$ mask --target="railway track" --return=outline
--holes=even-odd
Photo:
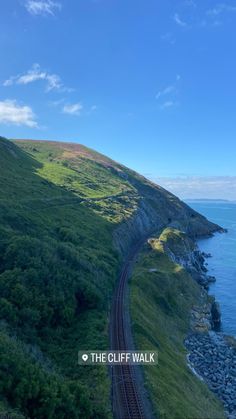
[[[127,365],[120,365],[112,366],[112,394],[113,414],[116,419],[143,419],[147,418],[144,411],[145,410],[142,397],[141,396],[137,376],[137,370],[138,366]],[[131,265],[140,249],[141,244],[138,244],[129,255],[120,275],[113,303],[113,308],[111,316],[111,342],[112,350],[121,351],[126,351],[131,350],[129,342],[129,333],[131,335],[130,327],[127,321],[127,314],[125,304],[125,299],[127,292],[129,272]]]

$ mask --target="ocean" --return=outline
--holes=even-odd
[[[216,277],[216,282],[210,286],[209,293],[215,295],[216,299],[220,304],[222,315],[222,323],[221,330],[225,333],[236,337],[236,203],[220,201],[187,201],[188,205],[205,216],[211,221],[216,223],[225,228],[228,229],[228,233],[217,233],[211,238],[198,240],[199,250],[212,254],[211,258],[207,259],[209,274]]]

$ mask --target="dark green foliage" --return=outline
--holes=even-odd
[[[0,326],[0,395],[5,404],[15,409],[30,418],[65,418],[110,417],[109,392],[109,381],[106,368],[95,367],[89,371],[77,365],[77,353],[79,349],[105,349],[108,345],[107,322],[108,298],[112,292],[118,269],[118,258],[112,247],[112,230],[109,222],[85,206],[63,185],[59,187],[49,180],[42,178],[37,172],[43,165],[22,151],[12,143],[0,139]],[[25,344],[34,347],[51,362],[56,373],[45,371],[41,356],[33,356],[27,352]],[[35,146],[34,153],[39,154]],[[50,158],[55,157],[51,152]]]
[[[41,419],[50,418],[57,418],[64,419],[69,418],[73,419],[82,418],[90,418],[91,412],[88,394],[85,387],[77,382],[65,380],[54,373],[49,373],[23,351],[18,342],[2,333],[0,335],[0,354],[1,358],[0,369],[0,392],[11,406],[18,409],[27,417]]]

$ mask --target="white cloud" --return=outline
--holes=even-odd
[[[182,27],[186,27],[188,26],[186,22],[181,19],[178,13],[175,13],[174,18],[173,16],[175,23],[176,21],[176,24]]]
[[[42,80],[46,80],[48,83],[48,88],[51,88],[49,80],[48,82],[48,77],[49,75],[45,72],[41,70],[39,64],[34,64],[30,70],[29,69],[27,73],[14,77],[11,77],[9,81],[8,79],[5,83],[8,83],[10,80],[12,85],[15,81],[16,84],[22,84],[24,85],[32,83],[36,81]]]
[[[160,109],[162,110],[170,108],[179,104],[176,100],[177,95],[178,97],[178,86],[181,79],[181,76],[177,73],[176,78],[174,83],[169,85],[163,89],[158,91],[156,95],[156,98],[159,102],[162,98],[162,102],[164,99],[164,102],[160,105]]]
[[[236,6],[233,6],[223,3],[216,5],[214,8],[210,9],[207,11],[207,15],[214,17],[218,16],[223,13],[226,12],[236,12]]]
[[[62,98],[61,99],[48,102],[48,104],[49,106],[58,107],[58,106],[63,104],[64,102],[65,104],[65,100],[66,99]]]
[[[46,91],[48,92],[53,90],[66,91],[72,91],[72,89],[69,89],[64,86],[62,82],[60,77],[56,74],[51,74],[41,69],[40,65],[36,63],[35,63],[30,70],[29,70],[24,74],[19,75],[10,77],[10,78],[4,81],[3,86],[7,86],[6,87],[10,86],[14,84],[26,85],[37,81],[45,81],[46,83]]]
[[[47,82],[47,91],[54,90],[56,90],[65,89],[62,84],[61,80],[59,76],[55,74],[47,74],[45,79]]]
[[[166,101],[159,107],[163,110],[174,107],[174,105],[175,107],[177,103],[171,100],[167,101]]]
[[[49,15],[54,16],[56,11],[61,9],[61,4],[57,2],[50,0],[27,0],[25,4],[26,10],[32,15],[37,16],[42,15],[40,16],[45,16]]]
[[[3,86],[7,87],[12,85],[14,83],[14,79],[15,78],[11,77],[10,78],[6,80],[3,82]]]
[[[168,86],[162,90],[157,93],[156,95],[156,99],[158,99],[162,97],[167,95],[176,91],[176,87],[174,85],[170,85]]]
[[[169,177],[155,177],[150,174],[147,176],[153,181],[159,184],[171,192],[183,199],[187,198],[198,199],[205,198],[218,199],[220,198],[225,199],[236,200],[236,176],[211,176],[207,177],[193,176]]]
[[[85,108],[81,102],[72,103],[68,103],[65,98],[62,98],[62,99],[54,101],[49,102],[48,105],[51,106],[60,108],[60,109],[62,113],[71,115],[80,116],[83,110],[83,115],[90,115],[97,111],[98,107],[98,106],[94,104],[89,107]]]
[[[37,128],[38,126],[37,124],[35,115],[32,110],[29,106],[23,105],[18,104],[16,100],[10,100],[6,99],[8,100],[0,101],[0,123],[5,124],[21,125],[25,125],[32,128]]]
[[[219,27],[223,25],[226,17],[226,14],[229,14],[236,13],[236,4],[235,6],[229,5],[225,3],[221,3],[217,4],[213,7],[205,12],[205,16],[203,20],[202,21],[201,26],[206,27],[208,26]]]
[[[188,9],[187,13],[185,7],[185,16],[187,16],[187,19],[183,19],[181,14],[177,12],[172,16],[172,18],[176,25],[183,29],[188,29],[188,30],[196,28],[219,27],[223,25],[227,19],[227,15],[236,15],[236,3],[234,0],[234,4],[230,4],[227,2],[219,2],[215,1],[213,5],[209,8],[205,8],[201,10],[198,4],[195,0],[183,0],[182,5],[185,5]],[[168,32],[160,37],[162,40],[171,43],[169,44],[174,44],[176,40],[173,36],[171,32]]]
[[[69,114],[72,115],[80,116],[82,109],[83,109],[83,105],[80,103],[75,103],[73,104],[68,104],[64,105],[63,110],[62,108],[63,113]]]

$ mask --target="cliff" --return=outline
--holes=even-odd
[[[153,183],[136,173],[119,165],[120,171],[136,191],[139,198],[137,207],[130,217],[124,220],[114,231],[114,239],[115,245],[124,256],[127,252],[128,248],[136,241],[154,232],[161,231],[168,226],[180,230],[185,233],[194,240],[199,237],[211,235],[217,231],[223,231],[222,228],[206,219],[205,217],[195,211],[175,196],[161,187]]]
[[[167,228],[163,230],[158,239],[150,239],[149,241],[151,245],[162,250],[172,262],[184,268],[198,284],[202,287],[201,296],[199,303],[194,305],[191,310],[191,326],[194,331],[207,331],[219,327],[221,320],[221,314],[219,305],[213,296],[209,296],[207,292],[210,283],[215,282],[215,277],[208,276],[206,265],[205,266],[206,258],[210,256],[203,253],[199,250],[196,242],[193,240],[185,233],[176,229],[171,228]]]

